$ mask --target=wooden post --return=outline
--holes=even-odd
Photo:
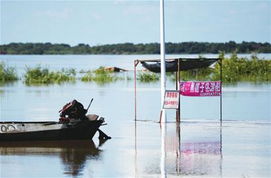
[[[222,66],[222,59],[220,56],[219,60],[220,68],[220,80],[221,84],[220,89],[221,92],[220,97],[220,126],[222,126],[222,116],[223,118],[222,113],[223,115],[222,111],[223,107],[222,109],[222,103],[223,105],[222,100],[222,87],[223,83],[222,78],[223,77],[222,72],[223,72],[222,69],[223,71]]]
[[[222,103],[223,105],[222,100],[222,93],[223,77],[223,73],[222,75],[223,70],[222,67],[223,67],[222,63],[222,59],[220,56],[219,60],[220,70],[220,80],[221,84],[220,89],[221,92],[220,97],[220,155],[222,160],[222,131],[223,115],[223,110],[221,109],[223,109],[222,105],[223,107]]]
[[[180,91],[179,90],[180,76],[180,61],[178,60],[182,60],[180,59],[176,59],[179,61],[177,61],[178,69],[177,74],[179,75],[176,75],[176,84],[177,82],[176,86],[176,90]],[[180,104],[181,96],[179,96],[179,99],[178,108],[176,112],[176,122],[180,122]]]
[[[176,87],[175,85],[176,91],[178,91],[178,71],[175,72],[176,84],[175,83]],[[176,109],[176,122],[179,122],[179,109]]]
[[[176,147],[176,167],[177,175],[181,174],[180,173],[180,165],[181,161],[180,163],[181,155],[181,138],[180,131],[181,133],[180,127],[180,123],[176,123],[176,144],[177,142]]]

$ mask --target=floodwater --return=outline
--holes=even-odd
[[[78,81],[59,85],[37,86],[27,86],[21,81],[0,86],[0,121],[58,121],[58,110],[65,104],[73,99],[78,99],[86,108],[91,98],[95,98],[88,113],[94,113],[104,117],[108,125],[100,128],[113,138],[104,142],[99,142],[96,134],[92,141],[30,142],[10,143],[0,144],[0,177],[119,177],[162,177],[164,171],[168,177],[271,177],[271,84],[239,83],[235,85],[228,85],[223,87],[223,123],[221,128],[219,121],[219,97],[181,97],[181,125],[175,123],[175,111],[171,110],[167,111],[167,121],[165,135],[165,153],[161,152],[161,142],[162,128],[158,122],[160,111],[160,82],[146,84],[137,82],[137,120],[135,123],[134,100],[134,81],[127,80],[101,85],[92,82],[86,83]],[[133,59],[142,59],[157,58],[157,55],[119,55],[53,56],[0,56],[0,61],[4,61],[8,65],[16,68],[21,77],[26,67],[39,65],[52,69],[73,68],[80,70],[94,69],[100,66],[115,66],[131,70],[133,70]],[[167,85],[169,89],[174,89],[174,83],[168,80]],[[132,76],[134,72],[130,71],[121,75]],[[161,163],[165,163],[165,170],[161,169]],[[165,162],[160,161],[165,154]]]

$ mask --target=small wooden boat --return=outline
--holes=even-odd
[[[92,139],[95,134],[104,121],[102,120],[97,120],[93,121],[86,120],[73,123],[48,122],[0,122],[0,141],[13,141],[34,140],[57,140],[88,139]]]
[[[182,71],[194,69],[204,68],[208,67],[214,63],[218,61],[218,59],[200,58],[179,58],[181,59],[176,59],[168,60],[165,62],[166,72],[174,72],[178,71],[178,67],[179,65],[179,70]],[[141,62],[142,66],[150,71],[157,73],[161,72],[160,71],[160,64],[159,60],[149,60],[143,61],[143,60],[139,62]]]
[[[75,140],[92,139],[96,132],[98,131],[100,135],[99,138],[102,139],[106,139],[111,138],[103,133],[99,128],[104,122],[104,118],[93,114],[91,115],[85,115],[87,111],[83,107],[83,105],[75,100],[65,105],[61,111],[60,118],[59,122],[0,122],[0,141],[24,141],[29,140],[33,141],[50,140]]]

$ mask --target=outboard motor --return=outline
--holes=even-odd
[[[86,119],[86,115],[87,111],[81,103],[76,100],[71,101],[73,102],[68,103],[65,105],[63,107],[59,112],[61,118],[59,119],[63,121],[68,119],[82,120]]]
[[[63,108],[59,111],[60,115],[60,117],[59,122],[64,124],[67,123],[79,122],[83,120],[95,121],[96,120],[102,123],[104,122],[104,118],[97,115],[93,114],[86,115],[91,104],[93,100],[93,97],[90,102],[87,109],[84,109],[84,107],[81,103],[76,100],[74,100],[71,102],[70,102],[63,106]],[[107,135],[99,129],[96,130],[99,132],[99,138],[100,140],[104,140],[111,139],[111,137]]]

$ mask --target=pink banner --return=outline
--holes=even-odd
[[[186,82],[180,82],[180,94],[184,96],[220,96],[221,94],[221,82],[219,81],[211,81],[197,82],[190,81]]]

